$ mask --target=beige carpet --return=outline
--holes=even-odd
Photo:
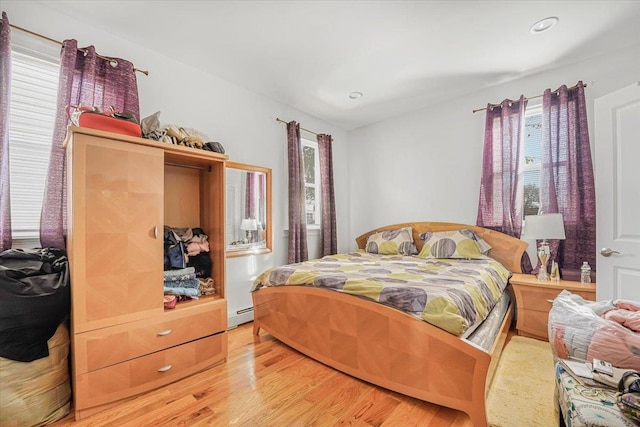
[[[555,409],[554,396],[554,365],[551,350],[548,342],[518,336],[514,336],[508,343],[501,356],[487,400],[487,411],[490,427],[552,427],[558,425],[558,415]]]

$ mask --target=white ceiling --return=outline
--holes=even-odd
[[[41,1],[52,8],[230,81],[310,114],[345,130],[349,130],[437,103],[446,98],[454,97],[621,48],[640,45],[640,1],[216,1],[69,1]],[[532,23],[550,16],[559,17],[559,23],[547,33],[533,35],[528,32]],[[365,95],[353,101],[347,94],[358,90]]]

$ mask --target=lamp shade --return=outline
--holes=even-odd
[[[256,219],[252,219],[248,218],[247,219],[243,219],[240,226],[240,229],[250,231],[257,230],[257,223]]]
[[[563,214],[556,213],[552,214],[532,215],[525,216],[524,228],[520,238],[532,240],[541,239],[565,239],[565,233],[562,215]]]

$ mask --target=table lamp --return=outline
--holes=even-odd
[[[547,264],[551,255],[549,245],[546,239],[565,239],[565,233],[562,215],[558,213],[549,214],[531,215],[525,216],[524,226],[521,239],[532,240],[542,240],[537,252],[540,263],[540,268],[537,277],[540,280],[551,280],[547,271]]]
[[[257,223],[256,219],[247,218],[242,220],[240,227],[241,230],[245,230],[246,231],[246,235],[247,243],[252,243],[253,241],[252,236],[254,231],[258,230],[257,229]]]

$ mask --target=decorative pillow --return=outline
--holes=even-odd
[[[487,255],[488,253],[492,248],[492,246],[478,235],[478,234],[473,231],[468,229],[465,229],[460,231],[471,233],[473,239],[477,242],[480,249],[480,251],[483,255]]]
[[[420,234],[420,239],[424,241],[424,245],[418,256],[424,258],[464,259],[480,258],[483,254],[483,248],[487,251],[492,248],[483,240],[482,247],[479,243],[477,239],[481,239],[472,230],[466,229],[437,232],[427,232]]]
[[[407,255],[414,255],[418,253],[417,249],[413,241],[412,227],[406,227],[404,228],[375,233],[369,236],[365,248],[366,252],[384,255],[392,255],[396,254]]]

